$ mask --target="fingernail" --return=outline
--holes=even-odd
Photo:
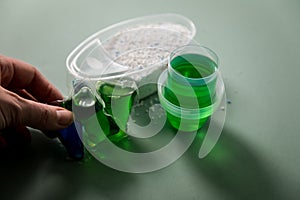
[[[72,113],[70,111],[63,109],[62,110],[58,110],[56,111],[58,122],[59,125],[66,126],[70,125],[72,123],[73,119]]]

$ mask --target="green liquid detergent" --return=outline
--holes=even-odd
[[[105,113],[109,118],[110,124],[114,134],[110,136],[110,140],[119,141],[126,137],[127,124],[128,120],[136,93],[136,89],[125,82],[119,82],[118,83],[102,82],[102,81],[98,83],[97,91],[103,101],[105,106],[104,109]]]
[[[177,106],[184,109],[199,109],[199,113],[197,118],[193,117],[180,117],[167,113],[167,116],[171,125],[177,129],[188,131],[193,131],[202,127],[212,113],[213,112],[212,105],[215,100],[216,74],[217,65],[211,58],[198,54],[183,54],[172,59],[170,63],[171,67],[168,72],[169,73],[166,85],[163,94],[168,101]]]
[[[115,85],[108,83],[104,83],[103,85],[102,83],[98,89],[98,92],[103,101],[104,101],[105,107],[104,109],[109,116],[112,116],[118,126],[124,131],[126,130],[127,120],[128,122],[128,117],[129,117],[134,98],[136,93],[134,88],[119,86],[121,85]]]
[[[85,145],[91,148],[93,148],[104,140],[111,135],[110,123],[108,117],[104,114],[103,110],[103,106],[95,97],[90,88],[83,86],[73,97],[73,111],[75,115],[76,120],[79,121],[82,129],[82,140]]]
[[[79,83],[74,86],[74,93],[73,97],[65,101],[59,102],[59,106],[66,108],[74,113],[74,119],[77,125],[76,128],[78,133],[80,133],[80,138],[85,147],[90,151],[95,153],[102,154],[99,150],[103,141],[107,139],[116,144],[123,140],[127,136],[125,132],[127,123],[133,102],[136,93],[135,89],[120,85],[116,85],[104,82],[98,85],[96,92],[100,95],[96,95],[85,83]],[[96,98],[100,96],[101,98]]]

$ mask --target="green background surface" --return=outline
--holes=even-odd
[[[182,157],[171,165],[158,171],[144,174],[130,174],[111,169],[94,160],[83,163],[72,162],[65,159],[65,151],[56,141],[48,139],[37,131],[32,130],[33,138],[31,146],[19,155],[0,160],[0,199],[123,199],[296,199],[300,199],[300,153],[299,149],[300,133],[299,129],[300,109],[299,77],[300,49],[300,0],[230,0],[226,1],[216,0],[153,0],[149,1],[137,0],[115,1],[93,0],[77,1],[0,0],[0,53],[26,61],[34,65],[67,96],[68,92],[66,86],[66,71],[65,60],[68,55],[80,42],[93,33],[107,26],[126,19],[150,14],[170,12],[181,14],[191,19],[197,27],[196,41],[211,48],[219,55],[221,71],[225,82],[227,97],[232,103],[228,105],[225,126],[219,141],[211,153],[203,159],[197,159],[198,144],[194,143]]]

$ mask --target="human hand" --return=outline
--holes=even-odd
[[[64,108],[44,104],[56,100],[63,99],[63,97],[59,91],[50,83],[46,79],[36,68],[22,61],[0,55],[0,132],[5,132],[5,134],[0,134],[0,150],[6,148],[10,143],[19,144],[30,141],[30,134],[26,126],[45,131],[50,131],[62,129],[70,125],[73,120],[72,113]],[[8,143],[5,138],[10,138]]]

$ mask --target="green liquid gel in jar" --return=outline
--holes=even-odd
[[[172,69],[168,71],[169,73],[166,85],[163,92],[164,97],[171,103],[181,108],[192,109],[198,109],[209,108],[201,112],[199,111],[198,119],[186,119],[167,113],[169,121],[173,127],[186,131],[193,131],[202,127],[214,110],[210,107],[215,100],[216,74],[217,65],[211,58],[198,54],[194,54],[184,54],[173,58],[170,62],[170,66]]]

